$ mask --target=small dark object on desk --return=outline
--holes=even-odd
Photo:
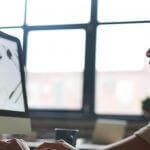
[[[63,140],[72,145],[72,146],[76,146],[76,142],[78,135],[79,130],[75,129],[67,129],[59,128],[55,128],[55,139],[58,140]]]

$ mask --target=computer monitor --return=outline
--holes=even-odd
[[[0,32],[0,135],[5,134],[29,134],[31,131],[31,124],[28,112],[27,98],[26,93],[25,80],[25,76],[24,67],[22,59],[22,50],[20,42],[16,37],[14,37],[2,32]]]

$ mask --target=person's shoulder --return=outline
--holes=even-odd
[[[147,125],[135,132],[135,135],[141,138],[145,141],[149,143],[150,145],[150,123]]]

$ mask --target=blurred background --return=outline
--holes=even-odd
[[[148,119],[144,117],[141,104],[144,98],[150,95],[150,68],[145,53],[150,46],[150,42],[149,38],[150,32],[150,17],[149,13],[150,7],[150,2],[146,0],[84,0],[15,0],[11,1],[7,0],[0,0],[0,30],[17,37],[21,40],[24,62],[27,73],[27,83],[28,103],[30,110],[30,114],[32,121],[32,126],[34,130],[40,133],[48,133],[40,136],[49,136],[50,130],[56,127],[76,128],[80,129],[80,135],[84,137],[90,137],[93,130],[94,121],[98,118],[105,118],[127,120],[132,124],[129,127],[129,134],[140,127],[147,123]]]

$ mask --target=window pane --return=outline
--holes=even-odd
[[[68,24],[81,23],[85,23],[89,22],[90,18],[90,12],[91,4],[91,0],[37,0],[30,0],[31,1],[28,1],[27,22],[29,25],[33,25],[52,24]]]
[[[55,109],[81,109],[82,103],[82,88],[84,64],[85,50],[85,30],[80,29],[76,29],[72,30],[63,30],[37,31],[33,31],[29,33],[28,43],[27,64],[27,69],[29,73],[28,79],[29,95],[30,95],[29,100],[29,106],[33,108],[39,108],[44,109],[42,108]]]
[[[145,59],[145,54],[146,50],[150,47],[149,37],[150,33],[150,24],[128,24],[124,25],[107,25],[99,26],[97,32],[97,42],[96,65],[96,105],[95,109],[96,113],[111,114],[141,114],[141,102],[144,97],[150,95],[150,91],[149,87],[150,83],[150,73],[148,70],[149,66],[146,58]]]
[[[0,8],[0,26],[16,26],[23,25],[24,21],[24,15],[25,1],[23,0],[1,0],[0,3],[1,1]]]
[[[144,56],[145,56],[144,52],[150,45],[149,39],[150,29],[150,24],[129,24],[123,25],[102,25],[98,27],[97,34],[97,53],[96,66],[98,70],[103,71],[138,71],[143,70],[144,62]],[[136,54],[136,57],[132,57]]]
[[[142,20],[150,20],[149,9],[150,11],[150,1],[148,0],[98,0],[98,21],[102,21],[100,22],[107,21],[130,21],[135,20],[133,21]]]

